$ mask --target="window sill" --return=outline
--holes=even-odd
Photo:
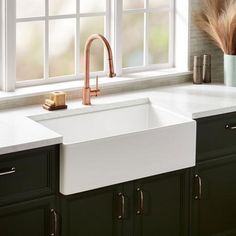
[[[134,85],[138,83],[142,83],[152,81],[163,83],[170,84],[173,80],[177,83],[184,82],[182,77],[190,75],[193,73],[190,71],[182,71],[175,69],[167,69],[156,71],[148,71],[129,74],[125,75],[121,77],[109,78],[105,77],[99,78],[99,85],[101,89],[117,88],[118,91],[120,87],[122,87],[130,85]],[[6,101],[24,98],[44,95],[50,92],[55,91],[61,90],[66,92],[70,92],[83,89],[84,80],[76,80],[78,81],[73,81],[57,83],[44,85],[34,86],[16,89],[14,92],[0,92],[0,102]],[[91,79],[91,87],[95,85],[95,79]]]

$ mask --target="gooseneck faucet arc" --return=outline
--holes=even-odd
[[[95,40],[100,40],[103,44],[107,51],[108,57],[109,68],[109,72],[108,76],[111,77],[111,78],[116,76],[116,74],[114,72],[113,58],[112,51],[111,47],[108,41],[103,35],[99,34],[93,34],[88,38],[86,42],[84,51],[85,59],[85,76],[83,92],[83,98],[82,103],[85,105],[91,105],[91,96],[97,96],[100,90],[98,88],[98,81],[97,81],[95,90],[91,90],[90,83],[90,53],[92,44],[94,41]]]

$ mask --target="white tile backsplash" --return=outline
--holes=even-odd
[[[191,64],[192,66],[193,57],[194,55],[198,55],[208,53],[206,54],[211,54],[212,58],[212,81],[215,82],[223,82],[223,52],[215,46],[213,42],[208,38],[206,34],[201,31],[195,26],[194,21],[194,14],[199,8],[200,4],[200,0],[191,0],[192,16],[191,28],[190,37],[190,48]]]

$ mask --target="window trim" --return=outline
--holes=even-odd
[[[16,11],[15,4],[15,0],[1,0],[1,7],[3,11],[3,15],[1,21],[1,28],[2,36],[1,34],[2,42],[2,51],[1,62],[2,60],[1,67],[1,71],[2,81],[1,85],[3,91],[7,91],[10,92],[15,91],[16,81],[15,82],[16,66],[15,58],[14,56],[16,48],[15,41],[16,29],[15,19]]]
[[[4,50],[4,34],[3,34],[5,30],[4,29],[4,23],[5,11],[4,2],[1,0],[0,1],[0,90],[3,90],[3,81],[4,73],[3,69],[4,61],[4,56],[2,56],[6,53],[2,50]]]
[[[180,71],[175,68],[169,70],[151,71],[144,71],[140,73],[136,73],[130,74],[126,76],[118,77],[111,78],[105,77],[100,78],[100,88],[103,92],[103,94],[108,94],[133,90],[136,88],[142,89],[146,89],[152,86],[165,85],[171,85],[179,83],[187,82],[189,81],[188,77],[192,75],[192,71]],[[77,97],[81,95],[80,91],[82,90],[83,86],[83,80],[78,80],[74,81],[71,81],[56,83],[47,84],[35,86],[30,86],[19,88],[14,92],[10,93],[0,91],[0,101],[12,101],[16,100],[20,98],[28,98],[35,97],[47,94],[56,90],[62,90],[66,92],[70,95],[70,92]],[[95,86],[96,82],[95,78],[91,78],[91,86]]]
[[[190,40],[191,18],[191,0],[176,0],[175,3],[175,18],[174,49],[174,67],[178,68],[180,70],[184,71],[188,71],[190,68]]]
[[[169,45],[173,45],[173,62],[171,64],[171,68],[176,68],[182,71],[189,71],[189,48],[190,14],[190,0],[171,0],[173,4],[171,6],[175,10],[171,19],[174,23],[172,29],[173,33],[173,37],[170,37],[174,42]],[[106,12],[107,25],[104,29],[106,36],[112,45],[114,57],[115,69],[118,76],[125,76],[130,73],[161,69],[170,67],[170,65],[151,65],[144,67],[122,69],[122,24],[119,22],[122,22],[123,4],[123,0],[106,0],[107,5],[109,8]],[[15,78],[16,71],[12,69],[16,62],[12,56],[4,54],[0,58],[0,69],[2,80],[0,78],[0,90],[7,91],[14,91],[16,88],[30,86],[47,84],[82,79],[83,75],[79,73],[74,76],[65,76],[53,78],[49,80],[44,79],[35,81],[16,82]],[[0,33],[4,31],[4,25],[5,27],[5,35],[1,35],[0,44],[1,51],[6,51],[15,49],[15,40],[11,40],[15,38],[16,19],[9,14],[9,9],[14,16],[15,12],[15,0],[0,0],[0,9],[5,13],[5,17],[1,18]],[[91,73],[91,77],[97,75],[104,76],[104,72]],[[76,65],[78,69],[79,60],[77,58]],[[76,34],[79,34],[79,27],[77,27]],[[79,5],[77,0],[77,11],[79,11]],[[76,17],[81,17],[78,13]],[[75,50],[80,50],[77,46]],[[5,42],[5,47],[3,46]]]

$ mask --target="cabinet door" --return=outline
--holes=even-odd
[[[162,175],[156,177],[148,178],[135,182],[135,221],[135,236],[182,236],[187,235],[188,217],[188,204],[187,197],[189,173],[188,170],[180,171]]]
[[[58,231],[55,224],[57,222],[52,222],[55,216],[52,214],[51,210],[54,206],[54,198],[47,198],[42,200],[36,200],[12,205],[0,208],[0,234],[4,236],[48,236],[56,231],[57,231],[55,236],[59,236]]]
[[[64,236],[96,236],[100,235],[105,236],[120,236],[121,230],[122,221],[122,210],[124,207],[122,206],[124,199],[122,193],[122,184],[117,186],[113,186],[101,189],[78,194],[68,197],[62,196],[62,223],[63,221],[62,230]]]
[[[193,174],[193,181],[192,214],[193,218],[192,227],[192,235],[197,236],[208,236],[219,235],[229,236],[236,235],[236,154],[231,156],[225,157],[203,163],[197,165]]]

